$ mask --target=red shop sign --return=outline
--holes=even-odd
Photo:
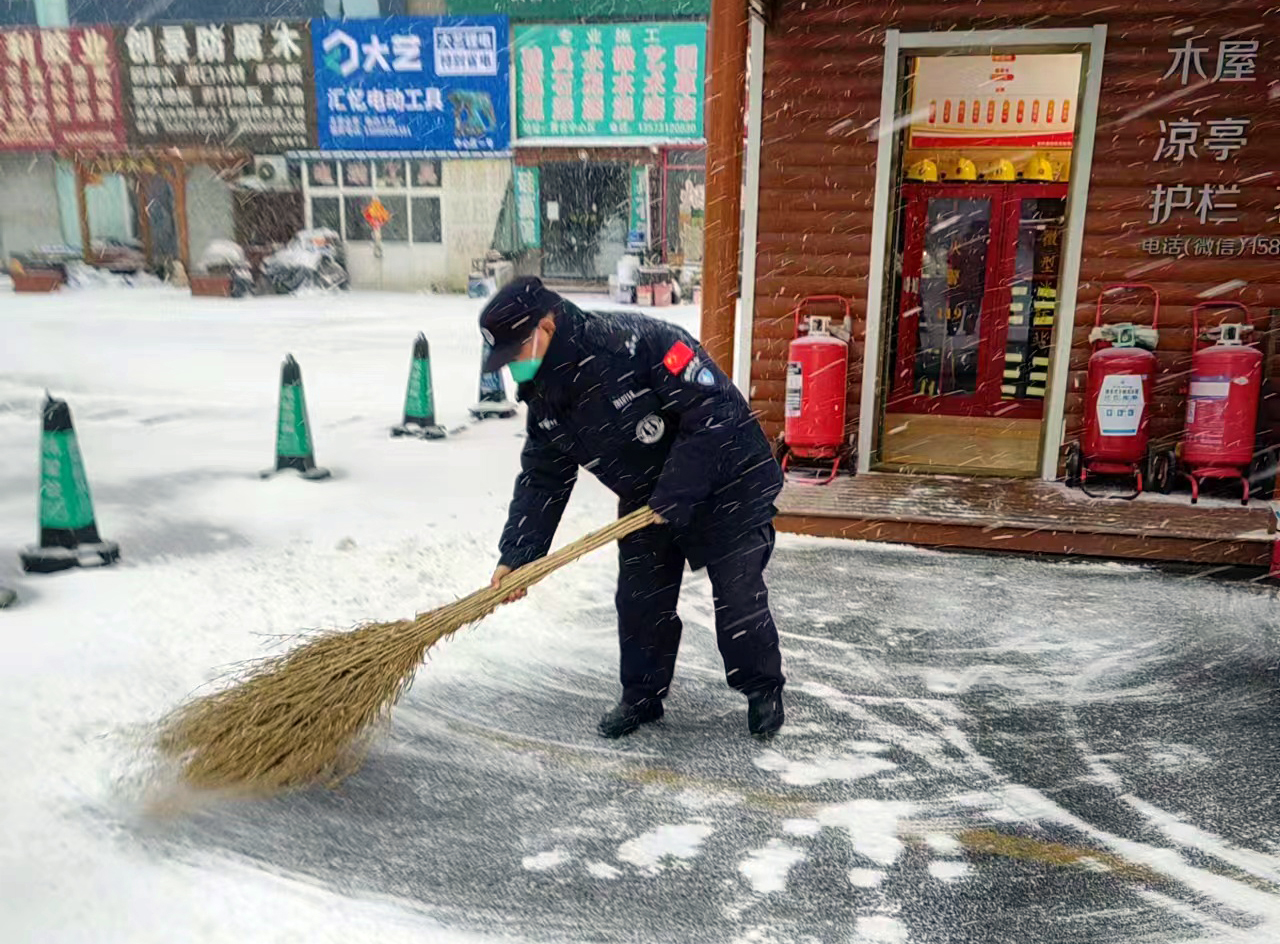
[[[125,143],[122,115],[119,74],[113,31],[106,27],[44,30],[22,29],[0,30],[0,151],[41,151],[65,147],[84,148],[120,147]]]

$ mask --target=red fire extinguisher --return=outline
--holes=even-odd
[[[798,484],[821,485],[831,482],[836,476],[841,461],[840,452],[844,441],[847,389],[848,342],[831,333],[830,318],[813,315],[805,317],[807,307],[816,303],[836,303],[842,307],[845,332],[852,326],[849,300],[839,296],[811,296],[802,300],[794,310],[795,327],[793,340],[789,346],[784,409],[785,424],[784,433],[785,450],[782,460],[782,470],[786,475],[793,459],[832,459],[830,470],[825,476],[808,474],[788,475],[788,479]]]
[[[1246,472],[1253,460],[1263,355],[1259,349],[1246,343],[1246,337],[1255,330],[1248,309],[1243,303],[1218,301],[1199,304],[1192,311],[1194,348],[1182,456],[1191,482],[1192,504],[1198,500],[1201,485],[1204,479],[1239,479],[1242,484],[1242,504],[1249,504],[1250,486]],[[1201,333],[1200,316],[1212,309],[1238,311],[1244,321],[1220,324]]]
[[[1154,350],[1158,339],[1159,295],[1155,287],[1135,282],[1104,287],[1098,298],[1088,371],[1082,442],[1070,444],[1066,457],[1066,485],[1084,490],[1090,475],[1132,475],[1136,487],[1132,495],[1116,496],[1132,500],[1147,487],[1167,492],[1175,463],[1172,453],[1148,453],[1149,423],[1152,388],[1157,366]],[[1103,300],[1125,292],[1151,293],[1152,317],[1150,326],[1125,323],[1102,325]]]

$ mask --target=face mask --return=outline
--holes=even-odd
[[[528,359],[509,362],[508,369],[513,379],[518,385],[532,380],[540,368],[543,359],[540,355]],[[534,348],[536,356],[536,341]]]

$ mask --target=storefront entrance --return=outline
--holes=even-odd
[[[626,253],[627,230],[630,208],[630,165],[622,163],[601,163],[577,161],[541,164],[543,256],[543,276],[550,278],[602,282],[615,272],[618,260]]]
[[[903,194],[903,248],[884,442],[884,462],[907,466],[972,466],[1027,473],[1035,472],[1054,323],[1066,187],[1060,184],[1037,186],[1016,183],[984,186],[908,185]]]
[[[1078,54],[918,56],[903,63],[910,117],[901,139],[890,219],[892,252],[887,289],[878,450],[873,469],[1032,476],[1040,471],[1045,409],[1058,323],[1062,258],[1081,59]]]

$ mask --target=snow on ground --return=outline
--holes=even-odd
[[[300,629],[411,615],[476,589],[488,581],[522,443],[519,419],[472,426],[445,443],[391,439],[388,428],[400,420],[413,338],[423,330],[430,340],[439,421],[461,425],[477,395],[479,302],[459,297],[375,293],[214,301],[164,289],[68,291],[49,296],[0,295],[0,582],[19,591],[20,603],[0,614],[7,652],[0,662],[0,753],[13,760],[0,813],[0,877],[5,941],[398,940],[444,940],[430,919],[382,902],[352,903],[292,878],[269,879],[249,867],[200,855],[180,865],[148,856],[120,835],[113,816],[126,815],[131,750],[142,728],[232,663],[265,653]],[[45,389],[70,402],[103,536],[122,545],[121,566],[38,578],[20,575],[16,551],[35,539],[39,405]],[[263,482],[256,473],[272,466],[280,363],[288,352],[300,361],[319,463],[334,472],[333,481],[311,484],[288,474]],[[612,563],[606,558],[556,576],[519,611],[492,616],[482,631],[530,657],[554,625],[554,597],[589,593],[581,583]],[[564,520],[561,543],[608,522],[617,512],[608,492],[584,479]],[[696,312],[685,308],[663,310],[670,319],[696,330]],[[530,868],[551,868],[552,858],[534,856]],[[450,930],[448,941],[476,939]],[[85,818],[86,807],[111,813]]]
[[[742,699],[724,686],[705,575],[685,576],[681,661],[665,719],[618,744],[599,741],[593,722],[615,695],[614,556],[606,550],[576,563],[436,651],[365,769],[341,788],[156,820],[137,806],[138,755],[150,723],[234,663],[287,646],[296,632],[423,612],[486,583],[523,442],[519,420],[472,425],[443,443],[396,439],[414,335],[430,337],[439,420],[458,426],[476,395],[478,302],[460,298],[369,293],[305,298],[195,299],[167,288],[103,288],[44,296],[0,295],[0,583],[19,590],[20,604],[0,612],[0,755],[10,759],[0,813],[0,940],[17,942],[554,941],[776,944],[1271,941],[1280,933],[1280,844],[1272,806],[1280,770],[1275,593],[1110,563],[1054,563],[795,537],[782,539],[768,574],[788,672],[788,727],[768,746],[746,737]],[[119,566],[36,578],[19,573],[16,550],[36,536],[38,410],[45,388],[71,402],[104,536],[123,548]],[[289,352],[301,363],[319,463],[335,473],[326,483],[256,475],[272,463],[280,361]],[[583,475],[557,538],[561,544],[615,517],[613,497]],[[697,314],[687,307],[658,313],[693,329]]]

